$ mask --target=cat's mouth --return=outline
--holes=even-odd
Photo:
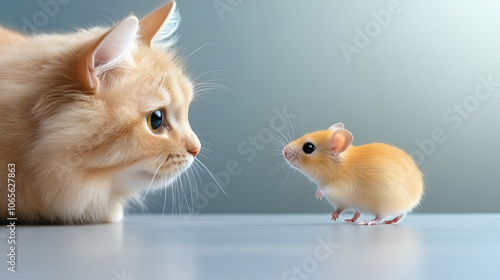
[[[176,177],[178,175],[186,170],[191,164],[191,162],[187,161],[185,162],[177,162],[174,167],[166,168],[168,167],[161,168],[153,172],[146,170],[141,170],[137,172],[139,176],[151,180],[158,180],[172,178]]]
[[[152,180],[153,179],[162,179],[165,175],[158,172],[156,174],[148,171],[139,171],[138,174],[142,177],[144,177]]]

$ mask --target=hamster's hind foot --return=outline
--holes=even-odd
[[[361,225],[377,225],[382,221],[383,217],[377,216],[372,220],[366,220],[362,222],[358,223]]]
[[[353,223],[357,221],[361,214],[360,212],[356,211],[355,210],[353,218],[349,219],[345,219],[344,222],[349,223]]]
[[[392,220],[384,221],[383,224],[396,224],[405,217],[405,214],[401,214],[403,215],[400,215],[396,217]]]
[[[336,221],[339,217],[340,215],[344,210],[343,208],[337,207],[337,210],[336,208],[335,212],[332,213],[332,220]]]

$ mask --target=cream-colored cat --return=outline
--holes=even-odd
[[[14,188],[7,189],[9,165],[15,166],[15,215],[21,223],[93,223],[121,221],[124,203],[146,188],[165,186],[191,165],[200,148],[200,142],[191,129],[188,120],[188,108],[193,96],[193,88],[174,53],[166,47],[177,24],[174,2],[170,2],[139,21],[135,16],[129,16],[110,29],[98,27],[69,34],[52,34],[27,36],[0,28],[0,171],[0,217],[4,223],[8,215],[8,196]]]

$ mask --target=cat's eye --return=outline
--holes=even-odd
[[[304,144],[302,149],[304,153],[309,154],[311,154],[316,148],[313,143],[308,142]]]
[[[157,133],[161,128],[164,121],[164,116],[163,111],[159,110],[157,110],[152,112],[147,115],[147,122],[149,127],[153,133]]]

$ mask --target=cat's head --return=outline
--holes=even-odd
[[[40,121],[39,152],[58,158],[62,168],[96,177],[112,177],[112,183],[117,189],[136,190],[149,186],[155,176],[152,186],[165,185],[189,167],[200,150],[200,142],[190,126],[188,119],[188,110],[193,97],[193,86],[185,74],[181,64],[167,44],[178,23],[174,2],[170,2],[139,21],[135,16],[129,16],[110,29],[98,28],[79,32],[74,38],[79,43],[68,43],[69,51],[62,56],[60,75],[51,78],[52,86],[37,103],[34,112]]]

